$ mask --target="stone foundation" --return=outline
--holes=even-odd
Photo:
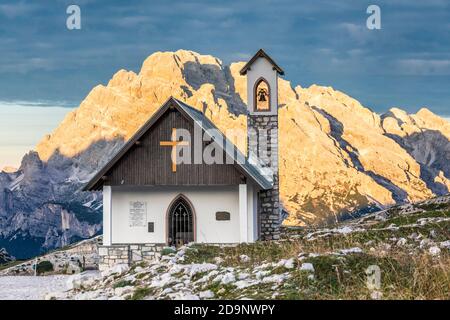
[[[99,260],[99,270],[102,271],[110,268],[117,264],[126,264],[130,265],[137,262],[144,261],[151,262],[160,259],[160,251],[167,245],[163,244],[131,244],[127,245],[123,245],[99,246],[98,250]]]
[[[281,207],[279,197],[279,181],[278,148],[278,115],[266,115],[250,114],[247,116],[248,138],[248,152],[256,156],[263,163],[263,167],[268,167],[272,173],[269,178],[273,179],[273,188],[269,190],[264,190],[260,192],[259,197],[260,232],[260,240],[276,240],[280,238]]]

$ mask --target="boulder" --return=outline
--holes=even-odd
[[[98,272],[86,272],[82,273],[73,275],[68,278],[66,283],[69,290],[75,289],[79,289],[88,288],[93,285],[96,281],[100,279],[100,276]]]
[[[101,272],[102,277],[104,277],[104,278],[112,275],[115,274],[119,275],[129,271],[130,267],[126,264],[117,264],[112,267]]]

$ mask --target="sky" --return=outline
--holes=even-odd
[[[260,48],[264,48],[286,72],[285,78],[294,84],[306,87],[315,84],[331,86],[348,94],[376,112],[382,113],[395,106],[413,113],[424,106],[445,117],[450,117],[450,0],[391,0],[387,1],[327,0],[306,1],[294,0],[217,1],[207,0],[181,1],[55,0],[25,1],[0,0],[0,168],[5,165],[18,166],[24,151],[36,144],[44,134],[52,131],[67,112],[78,105],[96,84],[106,84],[113,74],[121,68],[138,72],[144,59],[155,51],[173,51],[185,49],[216,56],[225,63],[246,60]],[[69,30],[66,25],[67,9],[70,4],[78,5],[81,11],[81,30]],[[368,5],[377,4],[381,10],[381,30],[369,30],[366,25]]]
[[[52,106],[42,104],[32,104],[18,101],[11,103],[0,101],[0,170],[6,166],[15,168],[19,167],[23,155],[33,149],[40,139],[58,125],[70,109],[66,107]]]

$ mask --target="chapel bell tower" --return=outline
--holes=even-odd
[[[274,240],[279,239],[279,228],[281,221],[281,209],[279,197],[278,141],[278,75],[284,75],[284,71],[266,54],[264,50],[260,49],[248,62],[241,70],[239,74],[247,76],[247,99],[248,111],[247,115],[248,153],[249,162],[256,157],[265,169],[265,173],[269,179],[273,180],[273,188],[269,190],[262,190],[259,194],[260,236],[260,240]]]

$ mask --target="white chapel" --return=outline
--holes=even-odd
[[[163,247],[194,243],[229,244],[278,239],[281,220],[281,207],[279,198],[278,147],[278,76],[285,73],[261,48],[240,71],[247,79],[247,133],[247,155],[242,154],[216,127],[202,112],[174,98],[169,98],[119,151],[84,187],[83,191],[103,191],[103,244],[99,251],[101,257],[100,266],[105,268],[116,263],[127,263],[140,260],[153,259]],[[220,160],[213,163],[196,158],[196,151],[214,147],[214,158]],[[208,139],[192,138],[199,132]]]

